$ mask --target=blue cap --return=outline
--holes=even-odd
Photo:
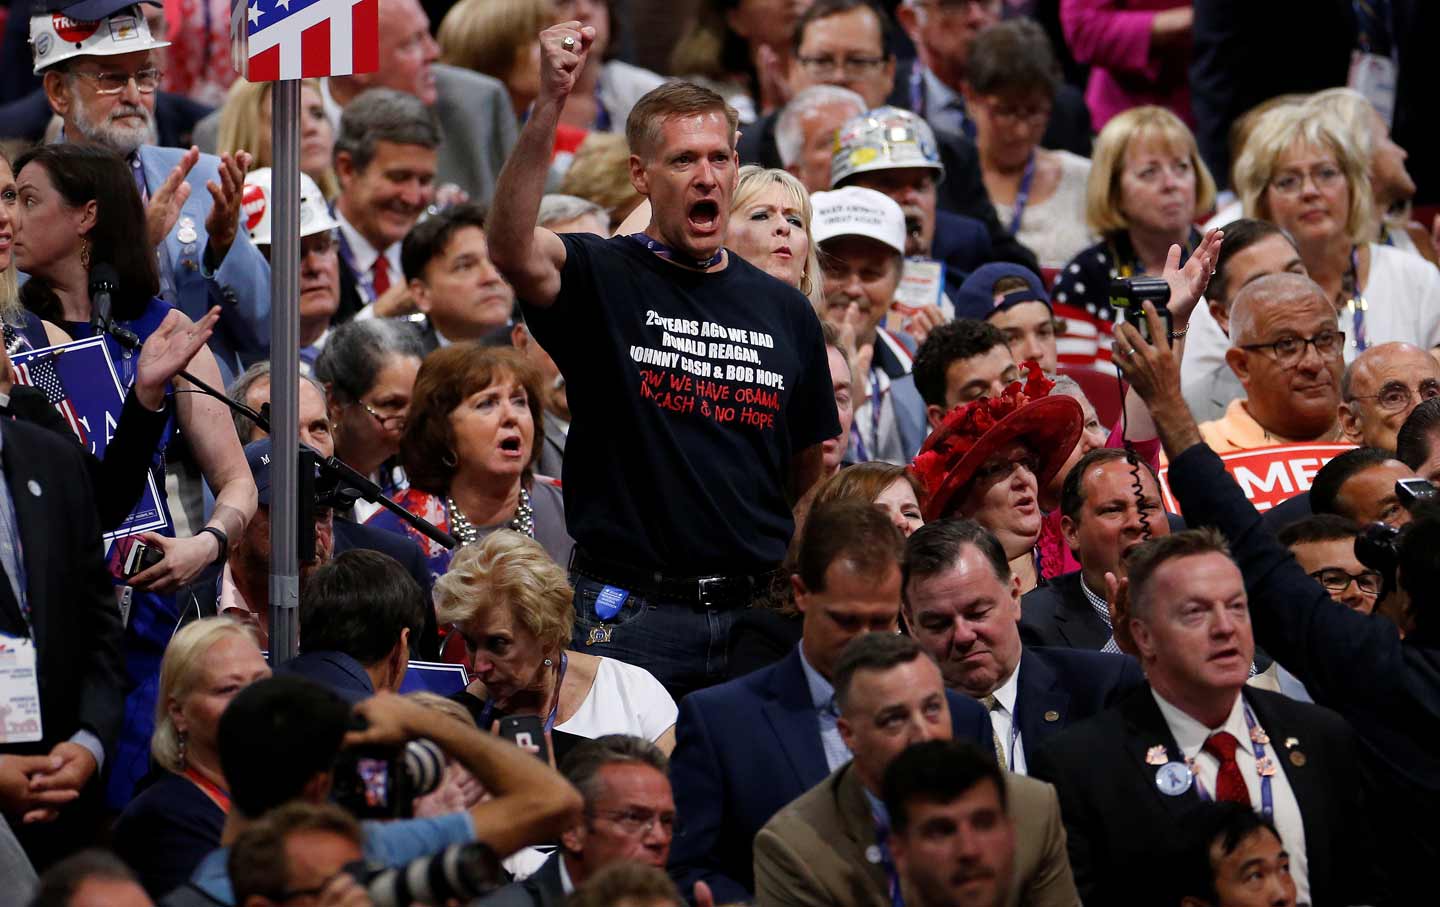
[[[268,436],[245,445],[244,452],[257,489],[259,505],[268,507],[270,503],[270,468],[272,457],[272,439]],[[301,444],[300,449],[311,450],[307,445]]]
[[[1020,265],[1004,262],[985,264],[970,274],[962,284],[953,300],[956,318],[986,320],[995,313],[1025,302],[1039,302],[1052,309],[1051,300],[1041,280],[1035,273]],[[1027,287],[1010,291],[997,300],[993,287],[1002,279],[1014,277],[1024,280]]]

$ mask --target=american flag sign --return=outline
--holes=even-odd
[[[81,442],[82,446],[89,447],[89,440],[84,424],[77,414],[55,364],[55,353],[37,356],[26,362],[14,365],[18,383],[35,387],[43,391],[47,400],[59,411]]]
[[[232,60],[238,72],[250,82],[346,75],[373,72],[379,68],[378,25],[378,0],[232,0]]]

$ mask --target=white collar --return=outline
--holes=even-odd
[[[567,897],[575,892],[575,887],[568,871],[563,848],[559,848],[556,854],[559,866],[559,873],[563,891]]]
[[[339,225],[339,229],[348,246],[350,254],[350,264],[360,276],[369,274],[375,262],[382,253],[373,246],[344,215],[338,203],[334,207],[334,215]],[[395,266],[394,256],[387,255],[393,273],[392,281],[404,278]],[[396,243],[392,247],[400,245]]]
[[[1013,717],[1016,713],[1016,704],[1018,696],[1018,677],[1021,664],[1017,661],[1015,669],[1001,686],[994,690],[992,694],[997,702],[1006,710],[1007,714]]]
[[[1249,739],[1249,732],[1244,716],[1242,695],[1237,691],[1232,708],[1225,722],[1219,727],[1209,728],[1167,700],[1151,687],[1151,692],[1177,745],[1186,758],[1194,758],[1201,750],[1206,740],[1213,734],[1220,731],[1230,732],[1243,746]]]

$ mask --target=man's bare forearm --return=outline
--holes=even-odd
[[[536,104],[500,174],[486,228],[490,258],[509,279],[512,272],[525,270],[534,251],[535,225],[543,195],[563,103],[541,98]]]

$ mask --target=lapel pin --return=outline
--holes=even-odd
[[[187,217],[181,218],[179,230],[176,235],[180,243],[185,244],[192,244],[197,242],[198,237],[193,218]]]
[[[883,856],[880,849],[877,845],[872,844],[866,848],[865,855],[869,863],[876,864],[881,863]]]
[[[1288,737],[1285,741],[1284,746],[1288,749],[1293,748],[1299,745],[1298,738],[1292,737]]]
[[[1259,725],[1250,728],[1249,734],[1251,741],[1262,746],[1270,744],[1270,739],[1267,733]]]
[[[1156,745],[1147,749],[1145,757],[1145,761],[1147,765],[1158,766],[1164,765],[1169,761],[1167,748],[1163,745]]]
[[[1257,761],[1256,765],[1257,773],[1263,777],[1270,777],[1275,775],[1276,771],[1276,767],[1273,760],[1267,756]]]
[[[42,494],[42,489],[38,481],[32,478],[27,483],[27,488],[32,495],[39,498]]]
[[[1193,783],[1193,774],[1184,763],[1171,761],[1163,765],[1157,770],[1155,783],[1160,792],[1167,796],[1179,796],[1189,791]]]
[[[601,625],[590,629],[587,638],[587,645],[606,644],[610,643],[613,630],[609,627]]]
[[[1047,722],[1057,722],[1060,718],[1058,711],[1051,710],[1044,713],[1044,720]]]
[[[1306,755],[1301,751],[1297,749],[1290,752],[1289,756],[1289,760],[1294,767],[1303,767],[1307,761]]]

